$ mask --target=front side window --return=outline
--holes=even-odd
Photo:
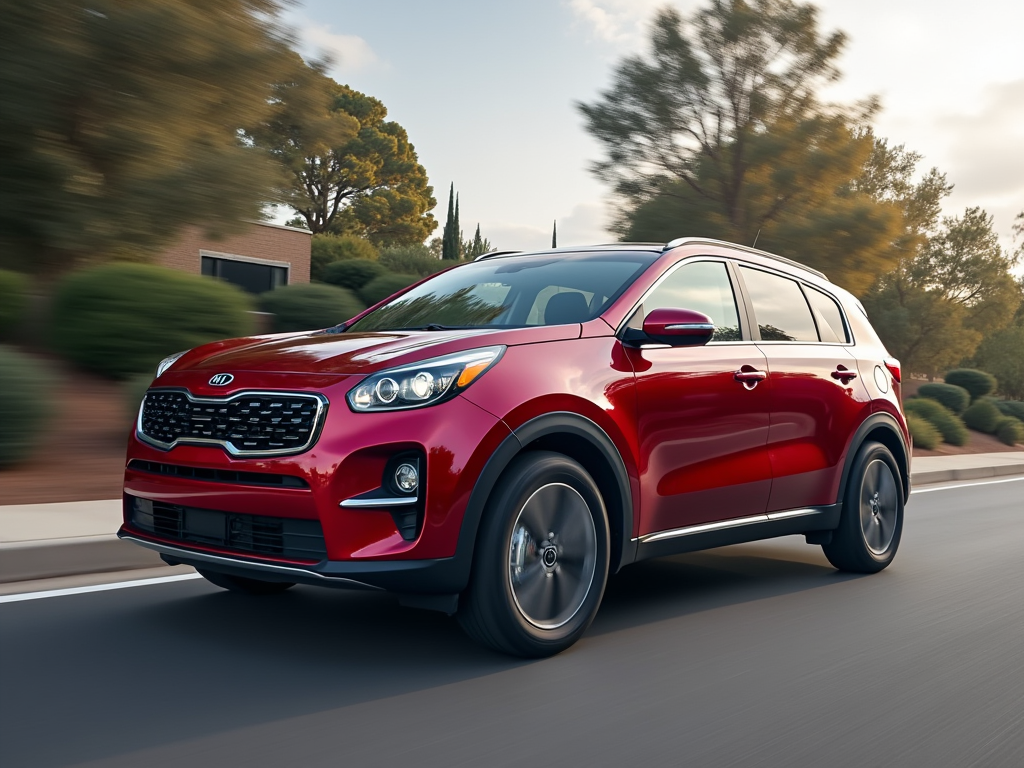
[[[687,309],[703,313],[711,319],[716,329],[711,341],[739,341],[741,337],[736,300],[726,265],[722,262],[703,261],[683,265],[672,273],[647,296],[638,314],[638,327],[648,312],[661,308]]]
[[[461,266],[436,276],[359,320],[345,331],[353,332],[479,327],[507,328],[582,323],[598,317],[657,257],[657,252],[636,251],[624,253],[574,253],[490,259]]]
[[[752,305],[762,341],[818,342],[819,338],[809,306],[799,285],[796,281],[756,269],[741,266],[740,270]]]

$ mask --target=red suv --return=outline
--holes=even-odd
[[[784,535],[803,534],[840,570],[876,572],[890,564],[898,547],[909,486],[910,439],[901,409],[899,363],[888,356],[856,298],[803,265],[767,253],[712,240],[685,238],[663,244],[617,244],[529,253],[495,253],[435,275],[332,329],[220,341],[165,359],[144,400],[128,450],[121,537],[158,551],[166,562],[190,564],[218,587],[255,594],[277,593],[297,583],[393,591],[405,604],[453,613],[472,638],[501,651],[524,656],[551,655],[573,644],[594,620],[609,575],[638,560]]]

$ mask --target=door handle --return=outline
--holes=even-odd
[[[857,373],[848,369],[842,365],[838,365],[836,370],[831,373],[832,378],[846,384],[857,377]]]
[[[734,373],[735,380],[740,381],[747,390],[751,390],[755,388],[759,382],[766,379],[768,375],[767,372],[754,369],[752,366],[746,365]]]

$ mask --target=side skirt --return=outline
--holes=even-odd
[[[637,547],[637,561],[653,558],[790,535],[833,530],[839,526],[842,504],[768,513],[761,515],[692,526],[647,534],[635,540]]]

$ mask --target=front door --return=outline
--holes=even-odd
[[[706,346],[627,348],[636,376],[641,486],[640,535],[765,513],[771,486],[771,467],[767,452],[771,382],[757,377],[766,370],[766,358],[753,341],[745,340],[729,268],[723,260],[686,261],[656,285],[628,324],[639,328],[647,311],[665,307],[692,309],[708,315],[716,325],[716,335]]]

